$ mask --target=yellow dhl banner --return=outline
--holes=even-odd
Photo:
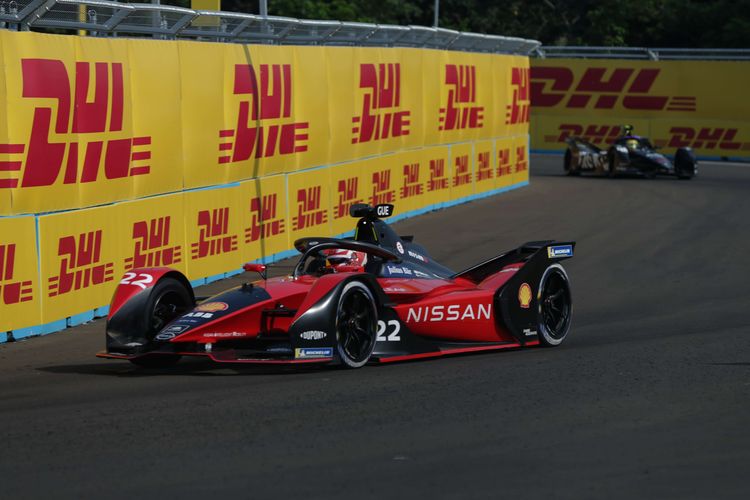
[[[619,135],[623,124],[635,125],[635,133],[650,138],[655,145],[665,148],[667,154],[679,147],[691,147],[701,156],[750,157],[750,103],[745,97],[750,63],[737,61],[656,61],[557,59],[533,59],[531,71],[532,118],[531,132],[532,149],[563,150],[565,137],[576,135],[602,146],[609,144]]]

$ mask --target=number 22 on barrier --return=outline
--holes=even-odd
[[[137,286],[143,289],[146,289],[148,284],[152,283],[154,279],[152,275],[148,274],[138,274],[130,272],[126,272],[123,278],[120,282],[120,284],[127,285],[132,285]]]
[[[381,342],[392,341],[401,341],[399,334],[400,330],[400,322],[396,320],[389,320],[386,325],[386,322],[381,320],[378,323],[377,335],[376,340]],[[393,331],[386,336],[385,334],[388,327],[392,327]]]

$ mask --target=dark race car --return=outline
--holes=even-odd
[[[664,155],[657,152],[648,139],[630,134],[632,127],[625,126],[626,134],[619,138],[606,150],[601,149],[587,141],[577,137],[570,137],[566,139],[568,145],[564,158],[564,170],[569,175],[578,175],[582,173],[589,173],[614,177],[621,175],[635,175],[653,178],[658,175],[664,175],[675,176],[680,179],[692,179],[697,173],[697,162],[690,148],[680,148],[676,150],[673,162]]]
[[[359,218],[353,239],[307,238],[296,240],[295,246],[302,254],[291,275],[266,279],[264,265],[247,263],[244,270],[258,272],[262,278],[197,302],[186,276],[170,268],[142,268],[126,273],[115,292],[106,324],[106,350],[97,355],[106,358],[126,359],[141,366],[167,366],[183,356],[203,356],[219,362],[274,363],[330,363],[355,368],[370,362],[389,362],[457,353],[529,346],[556,346],[563,342],[570,328],[572,303],[568,276],[559,261],[573,256],[575,242],[530,242],[457,273],[438,263],[410,236],[399,236],[380,218],[392,215],[393,205],[371,206],[360,204],[352,206],[351,216]]]

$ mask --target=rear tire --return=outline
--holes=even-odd
[[[337,350],[343,365],[349,368],[358,368],[365,365],[369,360],[373,352],[376,343],[377,323],[377,310],[372,292],[362,282],[352,281],[345,285],[339,300],[336,317]]]
[[[564,156],[564,170],[568,176],[575,176],[580,173],[578,169],[573,167],[573,160],[572,155],[570,149],[567,149]]]
[[[617,171],[616,169],[619,163],[619,158],[615,152],[610,151],[608,158],[608,177],[613,178],[617,177]]]
[[[552,264],[544,272],[539,286],[540,296],[538,303],[538,322],[539,340],[541,345],[552,347],[559,345],[564,341],[570,329],[572,308],[572,300],[568,276],[561,264]]]

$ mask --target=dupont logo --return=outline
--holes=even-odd
[[[493,171],[491,162],[490,151],[482,151],[477,154],[477,164],[476,181],[479,182],[492,179],[493,177]]]
[[[484,107],[476,105],[476,66],[470,65],[461,65],[447,64],[445,68],[445,77],[444,82],[448,92],[446,106],[439,109],[439,130],[454,130],[478,128],[483,127]]]
[[[70,235],[60,238],[58,242],[58,255],[60,259],[60,266],[59,275],[48,278],[48,293],[49,297],[59,296],[70,292],[113,281],[114,262],[102,262],[101,256],[102,242],[102,230],[97,230],[74,235]]]
[[[612,144],[621,134],[621,129],[620,125],[590,125],[586,126],[578,124],[562,124],[558,127],[559,135],[545,136],[545,142],[555,142],[564,143],[567,138],[572,136],[579,137],[593,144]]]
[[[427,185],[427,191],[430,192],[447,189],[449,188],[449,180],[446,168],[445,159],[441,158],[436,159],[431,159],[429,162],[430,175]]]
[[[525,146],[517,146],[516,149],[516,166],[515,173],[526,171],[528,170],[528,166],[527,151]]]
[[[355,176],[350,178],[339,180],[337,187],[338,201],[334,208],[334,219],[345,218],[349,216],[349,211],[352,205],[358,203],[362,203],[363,199],[359,197],[359,177]]]
[[[249,243],[281,234],[285,233],[285,222],[278,212],[278,197],[277,193],[261,196],[250,199],[251,226],[245,229],[245,243]]]
[[[511,160],[511,148],[498,148],[497,153],[497,165],[496,176],[501,177],[511,175],[513,171]]]
[[[22,98],[39,99],[41,104],[34,109],[30,136],[26,144],[0,144],[0,170],[11,175],[0,180],[0,188],[33,187],[96,182],[103,168],[103,178],[109,180],[149,174],[151,136],[128,137],[123,133],[124,110],[124,73],[122,63],[88,62],[76,62],[73,82],[63,62],[55,59],[21,59],[23,83]],[[102,133],[124,136],[115,139],[101,140]]]
[[[468,154],[464,155],[460,155],[455,158],[455,163],[454,165],[455,169],[452,186],[455,187],[471,184],[472,180],[472,176],[470,171],[469,156]]]
[[[685,147],[705,149],[742,150],[746,151],[750,150],[750,142],[744,142],[736,141],[735,139],[739,131],[734,128],[702,128],[680,127],[671,127],[669,133],[670,135],[669,139],[653,139],[656,146],[675,148]]]
[[[307,188],[302,188],[297,190],[297,215],[293,217],[293,230],[296,231],[310,227],[325,224],[327,221],[327,216],[326,209],[322,208],[321,197],[322,187],[319,185]]]
[[[309,122],[293,122],[292,117],[292,73],[290,64],[259,64],[259,76],[252,65],[235,64],[233,94],[246,97],[240,102],[236,129],[219,130],[219,164],[235,163],[253,158],[261,158],[293,154],[307,151]],[[266,120],[274,120],[273,124],[268,124]]]
[[[383,170],[372,173],[372,190],[371,205],[388,204],[394,203],[395,199],[395,189],[391,189],[391,170]]]
[[[401,63],[382,63],[380,64],[361,64],[359,88],[364,89],[362,101],[362,115],[352,117],[352,144],[409,135],[410,116],[411,112],[407,110],[400,110],[401,104]]]
[[[230,211],[229,207],[225,207],[215,209],[198,211],[197,222],[199,230],[199,236],[198,241],[191,244],[191,256],[193,260],[232,252],[238,250],[238,237],[229,233],[229,221]]]
[[[420,163],[412,163],[403,165],[403,184],[400,190],[400,195],[402,199],[421,195],[424,191],[424,187],[419,179],[420,167]]]
[[[0,304],[10,305],[33,300],[32,280],[14,280],[15,268],[16,243],[0,245]]]
[[[639,110],[658,110],[692,112],[697,108],[696,96],[676,96],[650,95],[651,88],[662,70],[655,68],[637,69],[624,67],[612,69],[600,67],[589,67],[577,81],[572,69],[565,67],[533,67],[531,71],[531,101],[536,108],[561,106],[568,108],[581,108],[612,109],[619,105],[626,109]]]
[[[182,262],[182,245],[170,245],[171,215],[157,218],[135,222],[133,226],[132,236],[134,243],[133,255],[125,259],[125,270],[128,271],[135,268],[173,265]]]
[[[505,123],[512,125],[529,123],[530,103],[529,80],[529,68],[513,67],[511,73],[511,86],[513,89],[511,104],[506,106],[506,119]]]

